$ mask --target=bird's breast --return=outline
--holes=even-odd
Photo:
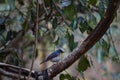
[[[52,62],[56,62],[60,61],[60,57],[58,57],[60,56],[56,57],[51,60]]]

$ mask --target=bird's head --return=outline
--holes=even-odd
[[[64,49],[60,48],[59,50],[58,48],[60,58],[62,58],[62,53],[64,53]]]
[[[57,50],[61,53],[64,53],[64,49],[61,48]]]

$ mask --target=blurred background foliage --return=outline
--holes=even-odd
[[[38,40],[39,42],[37,46],[38,52],[38,54],[36,54],[36,59],[34,67],[35,70],[40,70],[45,67],[50,65],[50,62],[49,64],[39,65],[40,61],[44,59],[51,51],[53,51],[58,48],[64,48],[65,52],[64,57],[65,57],[79,45],[80,45],[83,40],[88,36],[95,27],[102,17],[106,11],[109,0],[39,0],[39,35]],[[31,64],[32,53],[33,55],[34,53],[34,39],[36,19],[36,0],[0,0],[0,52],[1,50],[0,57],[0,61],[19,66],[24,67],[30,68]],[[87,80],[119,80],[120,78],[120,48],[119,43],[120,45],[120,39],[119,35],[120,33],[119,20],[120,16],[119,13],[119,9],[114,20],[110,28],[102,38],[94,46],[86,55],[82,56],[78,62],[71,68],[76,71],[75,72],[75,73],[70,69],[60,74],[58,79],[63,80],[67,79],[68,80],[80,80],[78,79]],[[14,48],[8,53],[12,53],[13,54],[4,53],[3,55],[2,51],[10,48]],[[15,38],[19,37],[19,40],[12,42]],[[14,43],[14,46],[8,46],[12,43]],[[22,31],[22,35],[20,37],[19,35]],[[96,69],[91,69],[94,68]]]

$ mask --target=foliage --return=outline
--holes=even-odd
[[[59,78],[61,79],[59,80],[67,80],[65,79],[70,80],[76,80],[75,77],[72,76],[68,74],[60,74]]]
[[[76,69],[80,72],[84,72],[89,66],[90,68],[90,64],[89,61],[86,56],[82,56],[78,63],[78,69]]]
[[[39,35],[39,41],[43,41],[48,44],[47,48],[54,48],[62,47],[66,44],[69,51],[73,51],[78,45],[79,43],[74,41],[76,36],[75,33],[77,29],[82,34],[86,34],[86,35],[90,34],[100,20],[104,13],[108,4],[108,0],[44,0],[44,4],[42,1],[42,5],[45,5],[43,6],[39,5]],[[32,0],[28,3],[23,0],[4,0],[3,3],[0,3],[0,50],[2,50],[6,48],[10,43],[13,39],[15,39],[18,34],[23,31],[23,36],[24,40],[20,41],[24,43],[24,44],[20,50],[18,48],[20,47],[13,47],[19,50],[15,53],[18,54],[19,51],[27,52],[26,51],[30,52],[29,57],[29,59],[30,57],[33,52],[33,45],[35,32],[36,18],[36,1]],[[97,57],[99,63],[101,63],[107,58],[109,58],[117,62],[119,61],[119,56],[117,52],[112,38],[111,32],[109,29],[104,36],[93,48],[93,49],[96,53],[96,57]],[[79,61],[77,70],[80,72],[84,72],[89,67],[91,67],[89,61],[86,56],[82,56]],[[68,74],[61,74],[59,78],[62,80],[66,79],[70,80],[74,80],[76,79],[72,76]],[[14,55],[15,59],[12,63],[16,64],[15,65],[21,64],[21,62],[16,63],[14,62],[19,58],[18,55]],[[1,59],[0,61],[3,61],[2,57]],[[113,30],[112,27],[111,30]],[[21,8],[24,7],[23,9]]]

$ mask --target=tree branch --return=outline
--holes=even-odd
[[[13,78],[18,78],[19,74],[18,72],[21,71],[21,76],[20,74],[21,77],[19,78],[22,78],[28,76],[30,71],[29,69],[19,67],[7,64],[3,63],[0,63],[0,74],[3,75]],[[31,73],[30,77],[35,78],[35,73],[37,72],[32,70]],[[42,75],[42,72],[39,72],[38,75]]]
[[[87,38],[83,41],[81,45],[74,50],[69,56],[68,54],[68,57],[54,65],[52,65],[52,66],[48,68],[48,73],[50,78],[52,78],[69,67],[70,66],[84,54],[91,48],[92,48],[95,43],[100,40],[100,39],[105,33],[110,26],[110,25],[113,20],[117,10],[119,6],[120,0],[109,0],[109,4],[105,14],[104,15],[100,21],[97,25],[96,27]]]

